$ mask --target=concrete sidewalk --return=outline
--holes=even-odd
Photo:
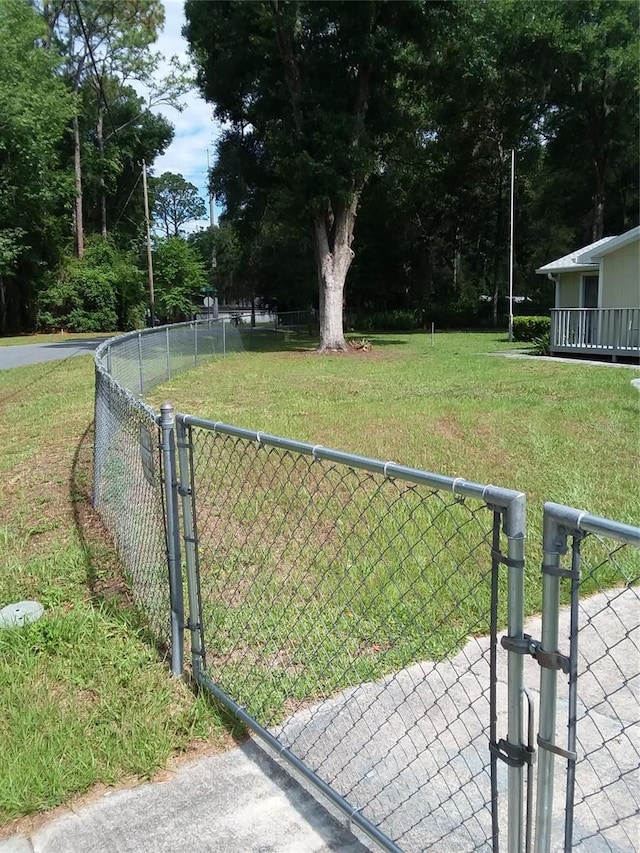
[[[418,663],[385,678],[351,687],[286,719],[276,732],[283,746],[300,745],[308,762],[351,792],[350,802],[373,804],[367,815],[410,853],[421,853],[425,849],[449,851],[490,850],[491,833],[487,738],[489,637],[472,637],[453,659]],[[377,847],[355,838],[342,818],[336,818],[251,740],[239,748],[180,767],[168,781],[110,793],[95,802],[54,818],[27,838],[16,836],[0,844],[0,853],[258,853],[364,853]],[[640,836],[639,700],[640,672],[640,587],[622,586],[584,598],[580,605],[578,725],[578,763],[574,843],[583,853],[629,853]],[[559,759],[555,766],[555,798],[552,818],[553,850],[562,849],[566,763]],[[498,737],[506,732],[507,655],[498,655]],[[539,664],[526,656],[524,668],[536,722],[539,718]],[[565,744],[568,712],[566,677],[558,685],[557,744]],[[568,651],[569,611],[563,607],[558,621],[562,652]],[[524,631],[535,638],[541,637],[541,620],[537,615],[527,620]],[[507,767],[499,764],[498,793],[505,803]]]
[[[135,788],[115,791],[88,805],[54,819],[29,837],[15,836],[0,843],[0,853],[328,853],[335,850],[344,853],[364,853],[371,848],[363,846],[347,828],[327,811],[256,744],[251,741],[239,748],[180,767],[168,781],[145,784]]]

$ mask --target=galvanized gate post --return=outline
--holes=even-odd
[[[198,367],[198,322],[194,321],[193,327],[194,331],[194,367]]]
[[[538,733],[538,743],[541,747],[538,762],[535,852],[540,853],[550,853],[554,777],[557,691],[557,670],[552,668],[540,668],[540,703]],[[545,510],[543,530],[543,587],[541,649],[553,654],[558,650],[560,585],[560,567],[561,557],[566,551],[566,535],[552,516]]]
[[[508,544],[508,639],[518,641],[524,639],[524,565],[526,526],[526,509],[525,496],[520,494],[519,499],[513,500],[505,512],[504,529]],[[521,654],[508,650],[508,742],[512,749],[523,750],[522,706],[524,685],[523,680],[523,659]],[[524,761],[511,763],[508,769],[508,853],[522,853],[524,820],[523,815]]]
[[[190,631],[192,672],[196,681],[204,667],[204,645],[202,631],[202,611],[196,524],[194,506],[194,492],[191,435],[190,428],[185,427],[184,421],[179,417],[176,422],[177,440],[179,463],[179,484],[178,489],[182,504],[183,533],[185,557],[189,614],[188,627]]]
[[[166,537],[171,616],[171,669],[174,676],[181,677],[183,673],[184,607],[181,570],[180,541],[177,493],[178,479],[176,461],[174,432],[175,428],[175,412],[172,403],[166,402],[161,405],[160,427],[161,425],[166,525]]]
[[[103,378],[101,372],[96,364],[94,371],[95,375],[94,416],[94,427],[93,468],[93,479],[92,504],[94,509],[98,509],[100,498],[100,481],[101,477],[103,445],[104,417],[104,407],[102,399],[102,386]]]

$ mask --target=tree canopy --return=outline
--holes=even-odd
[[[344,348],[344,320],[352,327],[373,313],[391,312],[414,323],[462,326],[502,322],[507,306],[511,150],[516,152],[515,291],[528,311],[547,311],[554,296],[547,282],[534,272],[537,266],[601,237],[633,228],[639,217],[638,5],[626,0],[580,0],[542,4],[535,0],[363,2],[283,0],[234,1],[188,0],[186,29],[201,89],[222,126],[209,185],[224,209],[219,226],[189,237],[207,282],[226,301],[251,300],[281,311],[314,307],[320,316],[321,349]],[[113,322],[127,328],[143,320],[145,277],[128,273],[145,269],[141,161],[151,166],[157,220],[166,238],[176,239],[186,222],[205,214],[196,189],[181,176],[153,176],[152,163],[171,143],[173,127],[153,106],[178,103],[190,80],[178,62],[159,80],[160,57],[153,44],[165,17],[161,0],[37,0],[0,2],[0,333],[43,326]],[[166,317],[188,314],[198,294],[167,274],[178,290],[166,303]],[[194,268],[183,249],[158,243],[156,253],[167,255],[167,268]],[[124,276],[122,288],[110,273],[115,265]]]
[[[541,4],[532,0],[491,0],[485,3],[288,2],[225,3],[189,1],[186,6],[188,37],[198,69],[198,84],[223,125],[210,185],[225,205],[224,219],[235,229],[242,246],[237,268],[239,282],[251,278],[255,292],[269,302],[294,263],[306,250],[315,259],[322,348],[343,347],[342,308],[362,311],[404,307],[429,316],[473,319],[491,305],[494,323],[504,311],[508,261],[510,152],[517,150],[516,285],[536,308],[549,306],[550,291],[532,271],[546,259],[637,223],[638,143],[637,5],[621,0]],[[298,278],[277,295],[290,303],[309,299],[309,271],[302,262]]]
[[[28,330],[37,325],[103,323],[107,316],[122,328],[139,321],[144,293],[137,290],[125,297],[107,268],[93,280],[114,312],[107,312],[76,310],[60,296],[75,288],[82,304],[81,289],[100,265],[120,268],[137,261],[144,222],[140,161],[150,163],[169,145],[174,132],[168,120],[150,108],[166,102],[176,106],[189,83],[179,63],[169,62],[170,74],[158,78],[161,57],[152,47],[165,16],[160,0],[76,0],[64,2],[5,0],[0,4],[0,332]],[[81,258],[87,244],[93,247],[86,266],[73,264],[73,254]],[[100,234],[109,249],[98,253],[92,237]],[[146,83],[147,94],[143,99],[133,86]]]

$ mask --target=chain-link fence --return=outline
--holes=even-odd
[[[130,578],[132,595],[158,638],[172,644],[172,670],[181,674],[185,628],[194,677],[384,850],[529,851],[535,837],[536,853],[559,850],[622,851],[633,849],[638,837],[640,747],[638,726],[640,529],[551,504],[545,505],[542,620],[530,621],[540,641],[524,634],[524,495],[182,415],[166,404],[158,414],[141,400],[154,387],[213,358],[250,348],[260,336],[292,333],[276,316],[273,327],[256,329],[239,322],[210,320],[141,331],[104,343],[96,354],[94,502],[114,536]],[[536,683],[540,666],[539,738],[533,742],[536,695],[524,689]],[[181,601],[184,574],[188,606]],[[529,571],[527,583],[540,583]]]
[[[545,593],[542,627],[542,649],[552,654],[549,661],[541,654],[540,763],[538,778],[538,850],[630,851],[636,849],[640,838],[640,549],[640,530],[549,503],[545,508],[545,560],[543,565]],[[558,671],[566,675],[556,686]]]
[[[160,418],[142,399],[146,393],[177,374],[193,368],[207,360],[246,348],[247,336],[230,322],[209,320],[202,323],[188,323],[135,332],[106,341],[96,351],[96,389],[94,457],[94,504],[114,538],[129,577],[132,595],[151,629],[162,643],[169,644],[171,635],[169,603],[170,594],[167,564],[166,500],[162,468]]]
[[[119,385],[98,365],[96,369],[96,389],[94,467],[94,503],[114,539],[128,573],[132,597],[160,641],[166,643],[169,639],[167,611],[168,592],[162,473],[158,454],[159,432],[152,411]]]

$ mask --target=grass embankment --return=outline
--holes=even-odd
[[[224,740],[224,728],[203,699],[195,699],[188,686],[170,679],[156,648],[144,633],[128,601],[119,564],[90,506],[94,366],[91,357],[75,357],[67,360],[0,372],[0,607],[19,600],[36,599],[47,608],[44,618],[23,630],[0,630],[0,825],[0,837],[11,830],[10,819],[53,807],[99,782],[109,785],[154,774],[172,755],[200,739]]]

